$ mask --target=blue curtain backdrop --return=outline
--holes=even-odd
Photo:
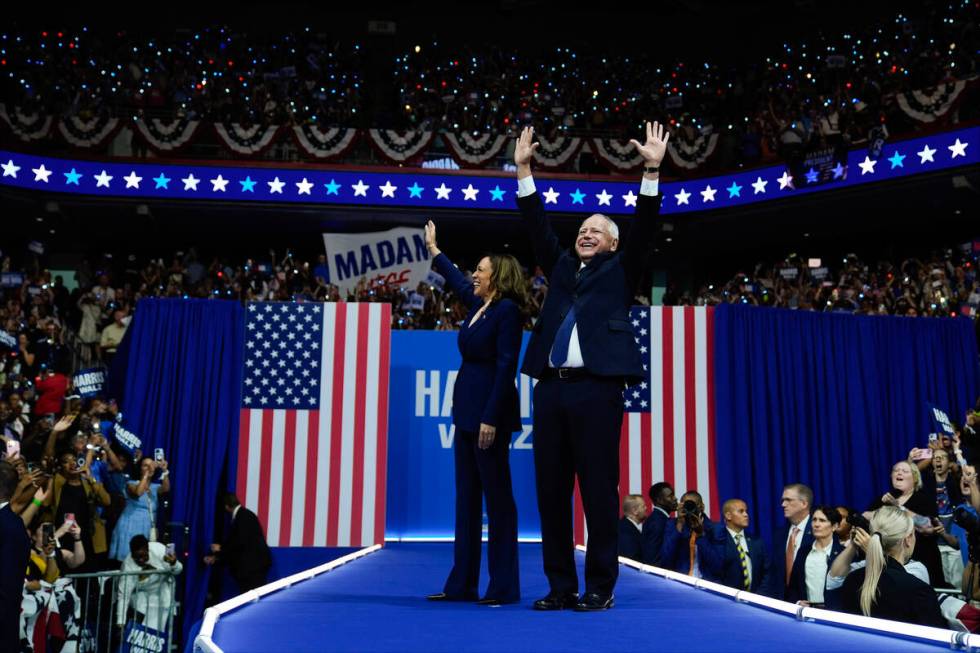
[[[185,586],[183,631],[185,636],[203,611],[210,570],[201,561],[213,539],[219,484],[229,451],[237,439],[243,349],[244,311],[238,302],[194,299],[141,299],[112,370],[113,384],[127,427],[142,438],[144,452],[163,447],[172,472],[171,519],[189,526],[188,559],[184,561]]]
[[[753,529],[767,540],[783,519],[780,498],[783,485],[800,481],[814,488],[816,503],[842,503],[862,509],[889,488],[891,464],[906,457],[911,447],[927,445],[927,434],[937,430],[926,402],[945,408],[953,421],[960,421],[977,398],[980,373],[975,335],[971,320],[825,314],[722,304],[715,312],[715,329],[717,473],[721,500],[737,497],[748,501]]]

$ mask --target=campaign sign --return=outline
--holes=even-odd
[[[120,647],[119,653],[164,653],[168,651],[166,633],[145,626],[130,620],[126,625]]]
[[[928,404],[931,411],[937,428],[937,432],[945,434],[952,437],[955,433],[950,420],[946,412],[932,404]]]
[[[387,513],[386,536],[390,538],[452,538],[454,531],[455,488],[453,447],[455,432],[451,416],[453,387],[461,360],[457,345],[458,332],[414,331],[392,331],[388,446]],[[519,536],[523,538],[540,538],[540,528],[534,480],[531,409],[532,379],[519,374],[517,379],[523,430],[509,435],[511,442],[510,463],[514,495],[517,506]],[[524,333],[521,358],[530,335]]]
[[[113,429],[113,434],[117,442],[124,447],[131,453],[138,449],[142,449],[142,439],[118,422]]]
[[[90,368],[81,371],[73,377],[73,382],[78,392],[82,397],[89,398],[99,395],[102,391],[105,383],[105,370],[102,368]]]
[[[18,343],[17,338],[3,330],[0,330],[0,346],[15,350],[18,349]]]
[[[427,278],[431,265],[429,254],[424,242],[423,229],[400,227],[382,232],[349,234],[331,233],[323,234],[330,277],[333,283],[344,293],[353,291],[362,279],[371,284],[380,284],[400,286],[413,290]]]

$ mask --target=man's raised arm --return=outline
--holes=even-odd
[[[534,150],[538,147],[538,143],[532,143],[534,127],[525,127],[517,140],[514,157],[517,168],[518,190],[518,204],[523,222],[528,230],[537,261],[546,275],[550,274],[561,252],[559,241],[547,221],[540,198],[536,192],[530,166]]]
[[[635,286],[641,273],[644,260],[649,251],[657,229],[656,217],[659,213],[663,196],[659,192],[659,167],[665,155],[669,134],[659,122],[646,122],[646,139],[643,144],[632,138],[630,142],[642,156],[644,161],[644,171],[635,213],[628,229],[624,235],[624,265],[629,281]]]

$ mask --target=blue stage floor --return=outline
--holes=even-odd
[[[892,653],[939,651],[946,648],[801,621],[623,567],[616,592],[617,606],[605,613],[537,612],[530,609],[533,601],[547,593],[539,545],[521,544],[522,602],[495,608],[458,603],[431,603],[423,595],[440,591],[452,559],[452,544],[389,544],[385,549],[325,574],[269,596],[220,619],[213,639],[226,653],[385,652],[527,652],[540,653],[578,651],[584,653],[654,651],[658,653],[690,651],[774,651],[865,652],[886,650]]]

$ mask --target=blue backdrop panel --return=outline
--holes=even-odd
[[[461,361],[456,342],[457,332],[392,331],[388,443],[389,447],[386,538],[453,537],[455,495],[452,444],[454,430],[451,423],[452,383]],[[512,436],[511,463],[515,499],[518,507],[519,537],[540,537],[531,445],[531,379],[522,375],[519,384],[524,432]],[[528,339],[525,333],[521,356]]]
[[[722,500],[738,496],[748,501],[754,529],[767,538],[782,519],[780,497],[783,484],[801,481],[813,487],[817,502],[847,503],[862,509],[889,488],[891,464],[906,457],[912,446],[924,446],[928,433],[937,430],[927,402],[946,408],[959,421],[977,397],[980,371],[973,325],[967,318],[938,319],[826,314],[721,304],[715,314],[716,405],[718,480]]]
[[[209,571],[200,561],[213,539],[220,478],[231,445],[237,438],[241,380],[244,323],[243,307],[237,302],[173,299],[143,299],[139,303],[118,358],[125,371],[122,387],[121,405],[127,427],[142,438],[144,450],[151,452],[156,447],[164,448],[170,463],[172,484],[180,490],[171,493],[172,519],[190,527],[188,547],[192,559],[186,561],[185,634],[204,607]],[[114,376],[118,376],[118,366],[114,364]]]

